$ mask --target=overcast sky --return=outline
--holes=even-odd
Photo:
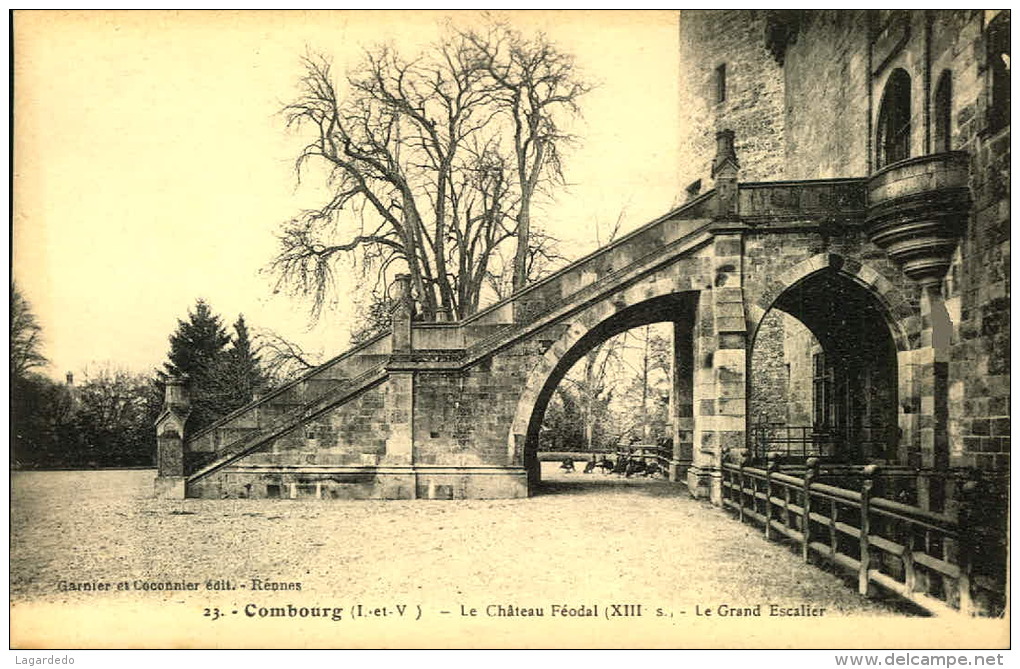
[[[51,377],[107,363],[146,373],[165,360],[168,336],[199,296],[207,300],[228,326],[242,312],[253,328],[271,328],[311,349],[333,356],[348,346],[349,309],[342,306],[309,331],[306,305],[272,293],[271,279],[259,272],[273,256],[279,224],[320,200],[312,187],[298,187],[291,168],[301,138],[286,131],[278,110],[296,94],[302,55],[311,49],[332,55],[336,73],[357,59],[363,47],[387,39],[407,54],[436,37],[445,14],[426,12],[197,12],[34,12],[15,15],[15,115],[14,276],[42,323]],[[577,59],[579,67],[599,87],[583,99],[584,122],[575,129],[584,142],[568,155],[567,175],[573,186],[540,214],[546,227],[569,242],[564,248],[576,257],[594,248],[596,222],[606,230],[622,211],[629,230],[668,210],[683,189],[675,183],[677,147],[677,14],[661,12],[534,12],[502,14],[523,31],[542,30]],[[450,14],[456,23],[477,20],[476,13]]]

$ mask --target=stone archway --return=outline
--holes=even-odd
[[[832,271],[838,273],[868,292],[883,308],[887,324],[898,351],[907,351],[912,349],[910,341],[920,328],[908,328],[904,325],[917,313],[906,295],[875,269],[856,260],[832,253],[825,253],[812,256],[788,268],[776,277],[771,278],[769,287],[755,302],[748,305],[748,318],[751,329],[749,333],[752,342],[765,315],[779,297],[798,283],[821,271]]]
[[[596,346],[628,330],[650,324],[674,322],[674,350],[678,353],[677,334],[687,343],[686,364],[674,362],[674,369],[691,371],[690,333],[695,315],[698,293],[694,291],[688,292],[657,291],[646,286],[638,290],[628,291],[593,305],[577,316],[558,340],[547,349],[541,360],[531,371],[518,402],[508,438],[509,454],[513,462],[522,462],[529,471],[529,484],[537,482],[537,463],[534,458],[538,448],[538,434],[547,405],[555,389],[573,365]],[[689,405],[691,397],[690,383],[678,383],[678,373],[674,371],[673,394],[674,414],[691,415],[689,408],[682,410],[675,394],[679,389],[685,396],[685,402]]]
[[[848,463],[879,461],[905,464],[906,456],[900,450],[899,402],[900,374],[899,354],[909,349],[909,340],[901,325],[910,310],[893,285],[872,269],[837,255],[818,255],[787,270],[755,306],[748,362],[748,431],[752,455],[761,459],[777,455],[786,460],[815,456]],[[892,311],[894,304],[900,306],[898,317]]]

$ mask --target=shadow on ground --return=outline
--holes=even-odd
[[[623,494],[639,494],[651,497],[689,497],[687,487],[682,483],[659,479],[652,479],[641,477],[626,478],[618,475],[590,474],[562,474],[546,475],[543,471],[543,479],[533,490],[534,496],[564,495],[582,496],[588,495]]]

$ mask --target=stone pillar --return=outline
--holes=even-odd
[[[391,311],[391,326],[392,348],[394,353],[411,351],[411,323],[413,311],[413,306],[410,289],[410,276],[406,274],[398,274],[395,280],[395,289],[394,304]]]
[[[918,354],[924,352],[917,349],[897,352],[898,397],[898,416],[899,438],[896,450],[896,463],[916,468],[921,466],[919,439],[920,413],[920,384],[918,378]]]
[[[710,497],[710,483],[716,449],[716,437],[714,428],[716,409],[716,393],[713,370],[713,363],[716,347],[714,308],[710,286],[706,286],[701,293],[696,312],[692,346],[693,352],[693,402],[692,462],[687,473],[687,483],[690,494],[699,498]]]
[[[730,129],[717,133],[717,152],[711,173],[715,179],[716,204],[713,246],[711,250],[712,284],[703,289],[700,296],[696,355],[694,463],[688,476],[688,486],[698,496],[708,495],[713,503],[722,505],[721,468],[727,452],[737,454],[746,447],[747,328],[742,285],[743,225],[739,220],[739,200],[738,165],[734,148],[734,134]]]
[[[155,425],[157,441],[157,477],[154,484],[156,496],[169,499],[184,499],[186,490],[186,477],[184,457],[184,430],[187,419],[191,412],[190,402],[186,386],[186,377],[172,377],[166,382],[164,404]]]
[[[694,402],[694,324],[689,322],[674,322],[673,327],[672,387],[670,396],[673,451],[668,474],[671,481],[684,480],[693,458]]]
[[[412,466],[413,460],[414,371],[402,367],[401,362],[407,360],[413,352],[411,325],[413,306],[410,291],[410,276],[401,274],[396,277],[397,286],[394,306],[391,313],[392,323],[392,355],[386,384],[385,403],[386,420],[389,431],[385,446],[386,451],[381,464]],[[410,498],[416,497],[417,483],[413,474],[407,483]]]
[[[712,460],[713,466],[711,497],[714,503],[721,504],[721,464],[728,453],[736,454],[746,448],[747,398],[747,330],[742,283],[742,234],[738,232],[721,232],[715,235],[714,247],[715,286],[711,292],[714,316],[715,350],[712,360],[712,377],[716,397],[714,421],[715,449]]]
[[[401,371],[391,370],[386,385],[385,405],[389,434],[386,444],[385,464],[398,465],[410,465],[413,459],[413,413],[414,373],[410,371]]]
[[[924,285],[921,302],[922,322],[921,347],[917,354],[915,371],[920,375],[920,445],[921,467],[938,470],[949,469],[950,449],[948,430],[949,416],[949,367],[952,324],[938,285]],[[919,502],[922,508],[942,510],[945,490],[939,487],[918,491]]]

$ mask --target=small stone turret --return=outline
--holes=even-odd
[[[413,307],[410,288],[410,276],[406,274],[398,274],[395,278],[395,291],[394,304],[391,311],[392,347],[394,353],[411,351],[411,324],[413,312]]]
[[[187,388],[187,376],[171,377],[166,383],[163,408],[156,422],[157,452],[157,477],[155,481],[155,492],[157,497],[182,500],[185,496],[184,432],[186,422],[191,412],[191,406]]]
[[[712,167],[712,176],[715,181],[716,218],[723,219],[735,218],[738,213],[738,179],[739,165],[735,151],[735,132],[727,129],[718,132],[716,136],[717,146],[716,153]]]
[[[970,210],[969,171],[969,154],[959,151],[927,155],[897,162],[875,173],[869,180],[867,232],[872,241],[900,265],[906,275],[928,289],[938,289],[951,263],[951,258],[963,233]]]

